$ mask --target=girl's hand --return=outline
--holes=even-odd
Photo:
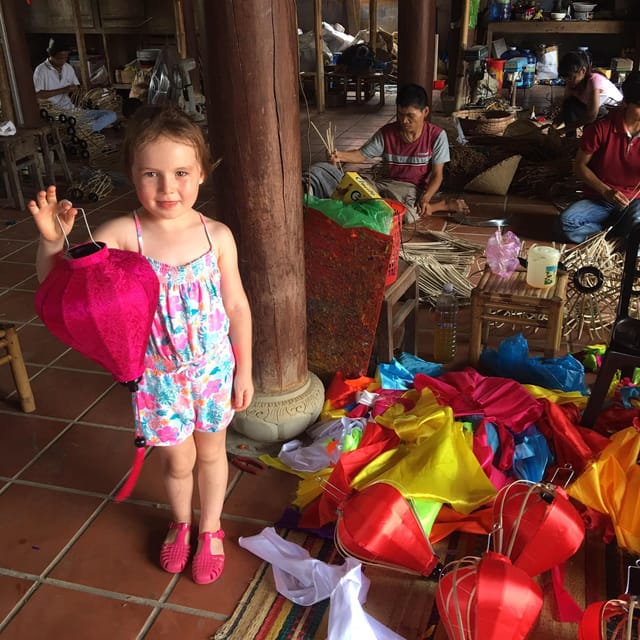
[[[45,190],[38,193],[35,200],[28,201],[28,210],[32,215],[43,240],[52,243],[62,244],[64,237],[62,229],[64,229],[64,234],[69,235],[73,226],[77,211],[68,200],[57,201],[56,187],[52,185]]]
[[[244,380],[244,376],[236,375],[234,379],[232,399],[231,401],[234,411],[241,411],[247,408],[251,403],[254,393],[254,387],[250,376]]]

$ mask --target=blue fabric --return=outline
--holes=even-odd
[[[92,124],[93,133],[98,132],[115,122],[117,118],[117,114],[113,111],[108,110],[88,109],[83,111],[82,116],[83,120],[86,120]]]

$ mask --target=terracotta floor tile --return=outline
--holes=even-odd
[[[76,369],[106,374],[110,376],[106,370],[101,365],[86,357],[74,349],[71,349],[61,357],[54,365],[57,367]],[[112,377],[111,380],[113,382]]]
[[[35,225],[29,213],[28,217],[16,218],[15,224],[7,226],[2,233],[2,238],[6,240],[13,239],[18,240],[33,241],[37,234],[35,230]]]
[[[46,365],[50,363],[64,352],[68,350],[68,347],[58,340],[42,325],[33,323],[22,327],[18,331],[18,335],[24,360],[29,363],[35,364]]]
[[[2,264],[2,269],[0,269],[0,287],[12,287],[18,285],[33,276],[35,267],[34,266],[16,262],[5,261]]]
[[[34,583],[28,580],[17,578],[12,576],[0,575],[0,622],[11,611],[20,599],[29,589]]]
[[[19,478],[29,481],[86,491],[109,494],[123,478],[127,472],[133,459],[135,450],[132,438],[125,431],[76,424],[67,431],[30,467]]]
[[[224,513],[232,515],[242,515],[275,523],[281,516],[285,506],[294,496],[299,480],[296,476],[271,468],[269,468],[255,475],[244,473],[226,501],[224,507]]]
[[[37,413],[44,416],[75,419],[114,383],[110,376],[99,373],[69,371],[58,369],[47,369],[34,380],[31,385],[36,401]]]
[[[66,581],[156,600],[161,597],[173,576],[161,569],[158,559],[168,520],[164,511],[136,505],[111,503],[100,513],[52,572],[51,577]]]
[[[210,640],[223,622],[222,620],[177,612],[165,609],[159,615],[148,632],[145,636],[145,640],[176,640],[179,638],[183,638],[191,640]]]
[[[133,436],[134,424],[134,417],[132,405],[132,394],[123,386],[119,384],[114,384],[110,390],[82,417],[82,421],[92,423],[130,428]]]
[[[45,638],[65,640],[110,640],[135,638],[151,612],[151,608],[137,604],[48,585],[42,585],[2,633],[3,640],[41,640]]]
[[[33,292],[20,290],[11,290],[2,292],[0,289],[0,322],[5,322],[21,324],[36,318],[36,313],[34,305],[34,296]]]
[[[0,456],[0,475],[11,477],[16,473],[57,436],[68,424],[63,421],[53,421],[26,414],[15,414],[13,415],[3,415],[0,419],[0,439],[2,443],[2,456]]]
[[[0,496],[0,540],[4,541],[0,548],[0,566],[18,571],[37,574],[41,573],[61,550],[72,536],[98,506],[100,501],[95,498],[46,489],[14,484]]]
[[[230,615],[261,563],[261,559],[238,546],[238,536],[250,536],[259,533],[263,527],[255,524],[223,518],[222,525],[225,531],[226,537],[224,543],[226,558],[224,571],[221,577],[215,582],[209,585],[199,585],[193,582],[191,575],[191,562],[186,569],[168,600],[170,602],[221,614],[226,616]]]
[[[31,265],[35,265],[38,242],[31,242],[29,243],[22,243],[23,247],[16,251],[10,254],[9,259],[13,262],[23,263]]]
[[[17,252],[32,242],[33,237],[28,240],[23,240],[12,238],[6,238],[3,234],[0,238],[0,259],[5,259],[14,262],[20,262],[19,260],[15,260],[12,256]]]

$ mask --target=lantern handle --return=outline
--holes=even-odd
[[[640,559],[633,564],[627,566],[627,579],[625,591],[625,594],[634,596],[639,595],[640,589],[638,588],[640,584],[637,579],[634,582],[634,584],[632,588],[632,572],[635,570],[640,570]],[[631,589],[633,588],[633,593],[632,593]],[[640,575],[636,573],[636,576]]]
[[[563,489],[566,489],[567,485],[571,482],[575,474],[572,466],[570,463],[566,463],[561,467],[557,467],[548,483],[553,484],[559,484],[556,482],[554,482],[559,474],[564,473],[568,474],[563,484],[557,486],[562,486]]]
[[[82,215],[88,234],[90,238],[91,242],[99,248],[102,246],[96,242],[92,235],[84,208],[80,207],[76,210],[82,213]],[[68,237],[66,233],[58,215],[56,215],[56,219],[58,223],[63,234],[66,248],[67,252],[70,248],[70,245]]]

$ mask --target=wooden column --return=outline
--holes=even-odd
[[[430,105],[434,77],[435,35],[436,5],[435,0],[402,0],[398,5],[398,84],[416,83],[424,87],[428,95]]]
[[[0,0],[2,28],[2,41],[6,43],[5,54],[5,60],[13,98],[13,106],[17,121],[15,125],[29,127],[39,127],[42,123],[39,112],[39,107],[33,83],[33,70],[30,64],[30,59],[25,30],[19,17],[21,13],[17,5],[20,0]]]
[[[324,66],[323,49],[322,26],[322,0],[314,0],[314,29],[315,41],[316,63],[316,81],[315,85],[316,97],[316,105],[318,112],[323,113],[326,105],[325,98]]]
[[[176,33],[176,41],[179,58],[184,59],[187,57],[187,51],[184,16],[184,9],[182,0],[174,0],[173,4]]]
[[[80,80],[83,91],[86,92],[90,87],[90,81],[87,55],[83,29],[82,27],[79,0],[72,0],[72,9],[76,41],[80,65]]]
[[[347,19],[347,32],[354,37],[360,29],[360,0],[345,0],[345,8]]]
[[[457,69],[455,91],[455,110],[459,110],[464,100],[464,77],[465,73],[464,52],[468,45],[470,6],[470,0],[463,0],[461,21],[460,28],[460,35],[458,47]]]
[[[306,340],[306,310],[302,213],[301,152],[297,74],[297,43],[295,6],[288,0],[253,0],[250,4],[232,0],[204,2],[205,29],[210,34],[204,67],[207,74],[209,135],[215,158],[222,156],[223,162],[214,174],[219,204],[217,212],[232,229],[237,240],[242,278],[248,294],[254,320],[254,379],[257,393],[275,394],[300,387],[308,378]]]
[[[369,32],[370,36],[369,45],[374,52],[376,51],[377,37],[378,22],[377,20],[378,8],[378,4],[377,0],[369,0]]]

